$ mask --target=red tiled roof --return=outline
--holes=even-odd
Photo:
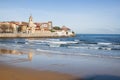
[[[60,29],[65,30],[70,30],[68,27],[64,26]]]

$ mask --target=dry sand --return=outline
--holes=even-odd
[[[0,64],[0,80],[75,80],[75,77],[71,76],[72,75],[63,74],[55,72],[45,71],[39,71],[31,69],[21,68],[10,66],[4,64]]]

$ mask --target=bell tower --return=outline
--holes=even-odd
[[[35,29],[36,25],[34,24],[32,16],[30,14],[28,26],[28,30],[27,33],[34,33],[35,31]]]
[[[31,15],[29,18],[29,22],[33,22],[33,19]]]
[[[33,20],[32,14],[31,16],[30,14],[29,21],[28,27],[29,25],[29,27],[33,27],[33,23],[34,25]]]

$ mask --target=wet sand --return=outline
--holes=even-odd
[[[57,72],[43,71],[39,71],[31,69],[22,68],[18,67],[15,67],[3,64],[0,64],[0,80],[73,80],[76,78],[70,75],[57,73]]]
[[[29,53],[18,51],[20,50],[14,50],[0,49],[0,80],[120,80],[120,61],[119,59],[109,58],[100,57],[84,56],[79,56],[61,55],[57,55],[53,53],[43,51],[37,52],[27,52]]]

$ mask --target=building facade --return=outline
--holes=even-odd
[[[41,23],[34,23],[33,21],[33,17],[31,16],[30,15],[29,20],[28,26],[26,32],[29,33],[38,33],[40,31],[50,31],[52,28],[52,21],[45,22]]]

